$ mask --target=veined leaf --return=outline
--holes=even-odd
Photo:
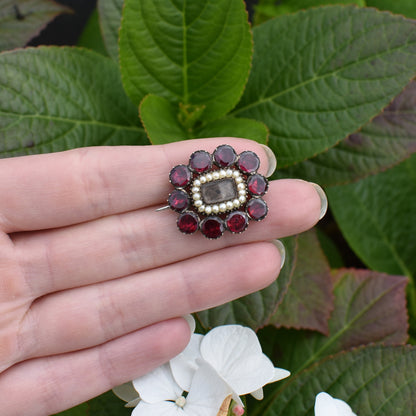
[[[25,49],[0,54],[0,136],[0,157],[6,157],[29,154],[59,151],[77,147],[100,145],[143,144],[147,142],[144,130],[140,124],[136,108],[124,93],[116,64],[110,59],[84,49],[55,47],[42,47]],[[98,67],[101,76],[96,76]]]
[[[291,378],[274,397],[269,407],[261,415],[266,416],[295,415],[300,416],[313,416],[313,409],[316,394],[323,391],[327,392],[334,397],[346,401],[357,415],[364,416],[371,416],[416,415],[416,398],[414,394],[416,387],[416,347],[407,346],[391,347],[371,346],[340,354],[326,359],[302,373]]]
[[[416,75],[416,22],[373,9],[358,8],[350,6],[329,6],[280,17],[267,22],[254,28],[254,45],[253,68],[244,94],[237,108],[232,114],[239,117],[252,118],[264,122],[270,129],[269,144],[279,156],[278,164],[282,167],[289,166],[322,153],[365,124],[382,110],[409,82]]]
[[[56,16],[61,13],[72,13],[70,9],[51,0],[2,0],[0,3],[0,51],[13,48],[22,47],[42,30],[46,25],[50,21]]]
[[[394,165],[405,159],[416,151],[416,82],[412,81],[398,97],[379,115],[357,132],[349,136],[333,147],[315,157],[283,170],[278,171],[276,176],[283,177],[299,177],[311,181],[319,183],[324,186],[338,185],[350,182],[378,172]]]
[[[123,22],[120,33],[120,61],[123,83],[128,94],[137,106],[148,93],[163,97],[174,103],[186,105],[206,106],[201,116],[202,120],[213,120],[224,115],[235,106],[241,95],[248,76],[250,66],[252,47],[251,34],[243,1],[239,0],[188,1],[184,0],[165,1],[143,0],[126,0],[123,12]]]
[[[97,6],[103,39],[105,45],[108,53],[115,61],[118,61],[118,46],[119,30],[121,23],[121,17],[124,0],[98,0]]]

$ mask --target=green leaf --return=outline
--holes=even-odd
[[[88,402],[88,416],[130,416],[133,409],[125,408],[124,406],[125,402],[124,402],[113,394],[112,391],[110,391],[93,399]]]
[[[277,338],[278,348],[281,352],[282,357],[278,364],[285,368],[289,368],[294,372],[298,372],[312,365],[317,361],[329,355],[358,346],[379,342],[385,345],[400,345],[406,343],[408,330],[405,289],[409,279],[402,276],[391,276],[367,270],[354,270],[342,269],[334,273],[333,279],[334,287],[334,309],[329,320],[329,337],[321,334],[296,331],[282,331]]]
[[[97,8],[92,13],[83,31],[78,40],[77,44],[78,46],[93,50],[104,55],[104,56],[108,56],[106,48],[103,42],[103,39],[101,35],[98,16]]]
[[[367,5],[371,7],[375,7],[381,10],[388,10],[394,13],[401,14],[406,16],[410,18],[416,18],[416,4],[414,0],[398,0],[394,1],[390,0],[367,0]]]
[[[165,98],[149,94],[143,100],[140,106],[140,117],[152,144],[163,144],[193,138],[222,137],[236,137],[252,139],[266,145],[268,133],[267,127],[262,123],[250,119],[232,118],[224,118],[209,122],[203,126],[198,128],[194,128],[194,124],[198,123],[198,117],[200,113],[205,108],[196,106],[185,108],[179,108],[170,102]],[[184,128],[189,123],[189,129]],[[184,121],[180,123],[181,116]]]
[[[251,35],[243,0],[213,0],[208,2],[179,0],[164,2],[126,0],[123,12],[123,21],[120,33],[120,60],[123,83],[128,94],[137,106],[148,93],[161,96],[176,104],[206,106],[202,116],[202,120],[213,120],[224,115],[235,106],[241,95],[249,73],[252,45]]]
[[[414,239],[416,232],[416,153],[412,157],[390,170],[367,178],[356,183],[335,187],[328,188],[327,192],[331,208],[337,222],[343,234],[353,250],[370,268],[392,274],[401,274],[409,276],[416,276],[416,261]]]
[[[347,402],[355,413],[361,416],[383,416],[416,415],[416,399],[414,393],[416,386],[416,348],[408,346],[392,347],[372,346],[345,353],[342,353],[324,360],[307,371],[290,378],[275,397],[273,403],[262,415],[267,416],[293,415],[300,416],[307,415],[313,416],[313,409],[316,394],[323,391]]]
[[[398,97],[378,116],[357,132],[344,139],[340,143],[315,157],[283,170],[278,171],[276,176],[293,177],[299,177],[311,181],[319,183],[324,186],[344,184],[378,172],[394,165],[409,157],[411,153],[416,152],[416,82],[412,81]]]
[[[90,415],[88,411],[88,403],[84,403],[77,406],[67,410],[59,413],[53,416],[93,416],[95,415]]]
[[[270,324],[280,327],[315,330],[325,334],[328,334],[328,319],[333,308],[332,287],[329,265],[320,247],[319,241],[314,230],[300,235],[298,239],[298,250],[296,266],[287,292],[282,302],[278,307],[276,311],[269,321]]]
[[[235,137],[251,139],[263,144],[267,144],[268,138],[268,128],[262,123],[252,119],[234,118],[228,117],[210,122],[196,132],[197,138],[216,137]]]
[[[27,42],[37,35],[47,24],[50,21],[60,13],[72,13],[70,9],[51,0],[2,0],[0,3],[0,51],[24,46]]]
[[[115,61],[118,61],[118,46],[119,30],[121,23],[122,10],[124,1],[122,0],[98,0],[97,6],[103,39],[105,45],[108,53]]]
[[[330,6],[279,17],[254,28],[254,45],[253,68],[243,97],[237,108],[231,115],[263,121],[270,129],[269,145],[279,156],[279,167],[286,167],[314,156],[333,146],[377,115],[409,82],[416,74],[416,22],[373,9],[362,9],[350,6]]]
[[[196,314],[200,322],[206,330],[216,326],[228,324],[239,324],[251,327],[255,330],[260,328],[266,325],[271,315],[282,300],[290,283],[296,265],[297,249],[297,237],[282,239],[286,250],[286,261],[276,281],[266,288],[260,291],[228,303]]]
[[[100,145],[145,144],[147,140],[137,115],[137,110],[124,93],[116,64],[110,59],[84,49],[53,47],[42,47],[21,50],[0,54],[0,141],[0,157],[6,157],[29,154],[59,151],[77,147]]]
[[[255,24],[259,24],[273,17],[285,14],[293,13],[305,9],[322,5],[341,4],[355,4],[364,8],[366,5],[364,0],[282,0],[278,2],[275,0],[260,0],[254,7],[255,14],[254,17]]]

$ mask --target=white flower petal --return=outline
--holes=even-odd
[[[213,329],[202,340],[200,349],[202,358],[212,365],[220,375],[232,388],[239,395],[247,394],[258,389],[269,382],[274,377],[274,366],[267,356],[262,353],[261,347],[255,332],[249,328],[244,327],[237,325],[225,325]]]
[[[115,395],[122,400],[129,402],[138,398],[139,396],[138,392],[135,389],[131,381],[115,387],[112,390]]]
[[[257,390],[251,392],[251,394],[254,398],[258,400],[262,400],[264,397],[263,388],[261,388]]]
[[[194,376],[189,393],[186,399],[186,404],[184,408],[187,415],[192,416],[209,416],[217,414],[225,398],[232,392],[229,386],[219,377],[217,373],[208,363],[200,362],[200,365]]]
[[[183,391],[177,384],[173,378],[169,364],[164,364],[146,375],[134,380],[133,381],[134,388],[138,391],[142,401],[149,403],[154,403],[161,402],[165,400],[174,400],[181,395]]]
[[[184,315],[183,317],[187,322],[189,324],[192,335],[195,332],[196,326],[195,320],[191,314],[186,314],[188,315]]]
[[[273,383],[277,381],[281,380],[290,376],[291,375],[290,371],[284,369],[278,368],[274,368],[274,374],[272,378],[267,384]]]
[[[133,411],[131,415],[132,416],[184,416],[185,412],[173,402],[163,401],[158,403],[150,404],[142,401],[138,405]]]
[[[137,406],[141,400],[139,396],[138,398],[132,400],[126,403],[124,407],[129,408],[133,408]]]
[[[356,416],[349,405],[343,401],[339,399],[335,399],[331,396],[325,392],[321,392],[316,396],[315,405],[315,416]]]
[[[173,376],[176,381],[181,388],[186,391],[189,391],[194,374],[198,367],[197,360],[201,360],[200,349],[200,345],[204,335],[196,334],[192,334],[190,341],[184,351],[170,361],[170,364]]]

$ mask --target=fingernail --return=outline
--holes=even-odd
[[[277,240],[273,240],[272,242],[277,248],[280,254],[281,261],[280,270],[283,268],[285,261],[286,255],[286,251],[284,246],[282,242],[281,241],[276,239]]]
[[[264,175],[267,177],[271,176],[274,172],[276,168],[277,164],[277,162],[276,157],[274,153],[268,146],[261,144],[266,154],[268,162],[268,169],[266,174]]]
[[[195,330],[196,326],[195,320],[191,314],[186,314],[188,315],[184,315],[183,318],[184,319],[186,320],[190,328],[191,332],[191,334],[193,334]]]
[[[311,182],[310,182],[315,188],[320,198],[321,202],[321,208],[320,213],[319,220],[323,218],[327,211],[328,205],[328,201],[326,195],[324,191],[318,184]]]

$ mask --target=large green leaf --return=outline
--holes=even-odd
[[[116,64],[110,59],[86,50],[74,48],[43,47],[7,52],[0,55],[0,142],[0,156],[4,157],[58,151],[78,147],[97,145],[142,144],[147,141],[144,131],[140,124],[136,108],[124,93]]]
[[[277,171],[277,176],[298,177],[327,186],[347,183],[381,171],[398,163],[416,152],[416,82],[412,81],[405,89],[382,113],[367,124],[359,131],[349,136],[333,147],[315,157],[283,170]]]
[[[375,7],[381,10],[388,10],[398,14],[402,14],[408,17],[412,18],[416,18],[416,2],[413,0],[394,0],[396,1],[388,0],[367,0],[367,6]]]
[[[116,61],[118,60],[118,40],[119,30],[121,23],[121,17],[124,0],[98,0],[97,5],[101,29],[105,46],[109,55]]]
[[[333,4],[356,4],[363,7],[366,5],[364,0],[281,0],[278,2],[275,0],[260,0],[254,7],[255,12],[254,19],[255,23],[258,24],[263,22],[271,18],[284,14],[293,13],[307,8]]]
[[[162,144],[176,141],[180,141],[189,138],[226,137],[236,137],[252,139],[266,145],[268,136],[268,128],[262,123],[252,119],[232,118],[223,118],[209,122],[195,129],[194,125],[201,110],[203,112],[203,107],[188,115],[183,107],[181,110],[165,98],[149,94],[143,100],[140,106],[140,116],[149,138],[152,144]],[[184,121],[182,124],[179,120],[178,114],[183,116]],[[189,128],[185,127],[188,121]]]
[[[108,56],[107,50],[104,44],[100,29],[99,18],[97,10],[98,9],[94,9],[78,40],[77,45],[78,46],[93,50],[104,55],[104,56]]]
[[[202,326],[206,329],[221,325],[238,323],[256,329],[266,326],[272,314],[281,302],[287,290],[293,275],[296,266],[297,250],[297,237],[282,239],[286,250],[286,259],[285,264],[276,281],[266,288],[260,291],[220,306],[204,311],[198,312],[197,316]]]
[[[415,236],[416,232],[416,153],[413,156],[391,170],[372,176],[353,184],[328,188],[327,191],[332,211],[343,234],[354,251],[370,268],[392,274],[401,274],[409,276],[416,276]]]
[[[254,119],[264,122],[270,129],[269,144],[279,156],[280,167],[288,166],[314,156],[328,149],[376,116],[408,83],[416,72],[416,22],[373,9],[358,8],[350,6],[329,6],[280,17],[267,22],[254,28],[254,45],[253,67],[244,95],[233,115]]]
[[[46,25],[50,21],[59,14],[64,12],[69,13],[70,9],[51,0],[2,0],[0,3],[0,51],[24,46],[27,42],[39,33]]]
[[[405,290],[408,279],[402,276],[392,276],[366,270],[354,270],[342,269],[333,275],[335,301],[334,308],[328,323],[329,327],[329,335],[325,336],[321,334],[296,331],[282,331],[276,336],[277,348],[282,354],[278,364],[293,371],[297,372],[312,365],[319,360],[329,355],[351,348],[378,342],[388,345],[400,345],[406,342],[408,329]]]
[[[161,1],[147,0],[126,0],[123,12],[123,21],[120,33],[120,63],[124,86],[129,96],[138,105],[146,94],[151,93],[166,98],[171,102],[186,105],[204,105],[205,109],[201,119],[210,120],[223,116],[236,105],[242,93],[249,72],[252,48],[251,34],[243,1],[235,0],[188,1],[184,0]]]
[[[283,300],[269,321],[269,323],[279,327],[316,330],[326,334],[328,333],[328,319],[333,308],[332,287],[329,265],[322,251],[317,237],[315,231],[310,231],[300,235],[298,239],[298,250],[296,266],[287,292]]]
[[[416,415],[416,397],[414,393],[416,388],[416,348],[408,346],[402,347],[392,347],[372,346],[345,353],[340,353],[321,362],[310,369],[290,379],[274,397],[273,401],[266,411],[262,412],[262,416],[279,416],[283,415],[298,416],[313,416],[313,410],[316,393],[324,391],[347,402],[355,413],[361,416],[407,416]]]

